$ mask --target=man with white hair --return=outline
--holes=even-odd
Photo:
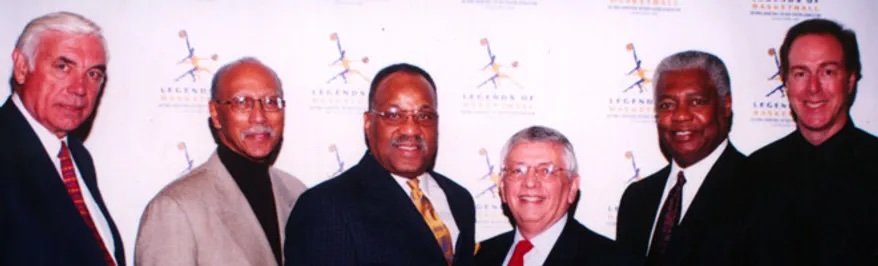
[[[78,14],[67,12],[57,12],[38,17],[27,24],[19,37],[12,54],[12,93],[0,109],[0,205],[0,265],[125,265],[125,258],[121,238],[103,200],[97,183],[95,169],[91,156],[80,140],[68,135],[91,116],[106,81],[107,50],[100,26]]]
[[[502,151],[503,164],[499,186],[502,201],[508,207],[515,224],[515,229],[482,242],[475,258],[476,265],[497,265],[520,266],[553,265],[641,265],[634,256],[618,247],[614,242],[588,229],[573,218],[569,208],[575,201],[580,181],[575,154],[572,145],[564,135],[553,129],[540,126],[532,126],[517,132],[506,143]]]
[[[733,265],[738,258],[732,255],[743,232],[750,194],[747,189],[751,185],[741,169],[745,158],[728,140],[732,120],[730,80],[727,68],[720,58],[709,53],[691,50],[676,53],[662,60],[656,69],[654,97],[657,129],[660,146],[668,156],[669,164],[659,171],[630,185],[623,194],[618,211],[616,241],[636,254],[647,257],[647,265]]]

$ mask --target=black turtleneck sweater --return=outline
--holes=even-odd
[[[269,165],[265,163],[259,163],[251,161],[244,157],[232,151],[224,145],[220,144],[217,149],[217,153],[221,161],[233,178],[241,191],[249,203],[265,234],[276,260],[279,266],[284,264],[281,261],[282,255],[278,219],[272,185],[268,170],[269,170]]]

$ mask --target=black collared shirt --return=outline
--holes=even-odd
[[[281,259],[282,257],[278,219],[268,164],[254,162],[232,151],[224,145],[220,144],[217,149],[217,153],[221,161],[233,178],[241,191],[245,197],[258,220],[267,238],[278,265],[282,265]]]
[[[754,177],[754,185],[762,189],[761,197],[754,208],[758,210],[753,218],[756,230],[754,244],[767,250],[762,257],[758,255],[753,257],[763,260],[761,265],[878,265],[878,138],[857,128],[850,121],[844,128],[823,143],[816,146],[808,142],[798,130],[752,154],[748,161]]]

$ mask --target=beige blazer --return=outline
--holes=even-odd
[[[205,163],[163,188],[147,206],[141,218],[135,249],[134,265],[277,265],[272,251],[262,228],[245,197],[215,152]],[[290,175],[272,167],[269,171],[276,203],[281,244],[283,245],[285,236],[284,231],[288,216],[299,196],[306,188],[302,182]]]

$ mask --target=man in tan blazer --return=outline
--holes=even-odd
[[[306,188],[298,179],[271,166],[279,150],[284,127],[284,103],[281,82],[274,71],[253,58],[243,58],[222,67],[216,73],[211,84],[210,119],[218,144],[216,152],[202,165],[165,187],[148,205],[142,216],[135,249],[135,265],[283,265],[283,229],[289,214],[299,196]]]

